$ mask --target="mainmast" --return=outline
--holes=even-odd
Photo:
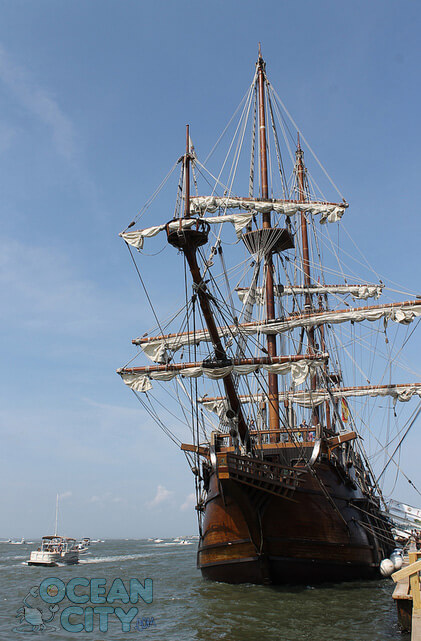
[[[309,312],[313,309],[312,295],[310,291],[311,281],[309,253],[308,233],[306,212],[302,211],[300,220],[301,226],[302,256],[302,265],[304,280],[304,287],[306,288],[305,301],[305,311]],[[307,199],[305,188],[305,169],[303,161],[303,152],[300,145],[300,139],[298,133],[296,156],[296,168],[298,195],[298,201],[303,204]],[[309,354],[315,354],[315,329],[312,327],[307,330],[308,340],[308,350]],[[318,408],[314,407],[312,415],[312,423],[316,426],[319,422],[319,415]],[[311,378],[311,391],[317,390],[317,378],[315,374]]]
[[[184,214],[185,218],[190,218],[190,143],[189,126],[187,123],[186,128],[186,152],[184,158],[184,193],[185,197],[184,208]]]
[[[265,63],[262,57],[259,43],[258,72],[259,119],[260,144],[259,148],[260,154],[261,192],[262,199],[268,199],[268,182],[267,159],[266,132],[265,103]],[[266,316],[267,320],[275,319],[274,285],[273,278],[273,268],[272,251],[265,252],[264,267],[265,278]],[[276,374],[268,373],[269,401],[269,430],[279,430],[279,407],[278,378]],[[277,356],[276,335],[268,335],[267,340],[267,350],[269,358]],[[262,213],[262,221],[263,229],[271,229],[271,213]]]

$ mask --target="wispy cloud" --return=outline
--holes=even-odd
[[[0,125],[0,153],[7,151],[11,146],[13,141],[17,135],[19,130],[16,126],[8,125],[3,122]]]
[[[68,160],[73,160],[77,152],[77,136],[72,122],[60,107],[56,99],[37,83],[33,76],[25,69],[17,64],[6,51],[4,47],[0,46],[0,80],[8,87],[20,104],[44,123],[51,131],[54,144],[58,153]]]
[[[96,504],[102,507],[111,504],[109,503],[118,504],[123,504],[128,502],[124,497],[114,495],[109,492],[107,492],[101,495],[93,495],[88,499],[88,503]]]
[[[156,493],[154,498],[146,504],[150,507],[156,507],[169,500],[173,494],[173,492],[167,489],[163,485],[158,485]]]
[[[182,511],[186,511],[191,509],[195,504],[195,497],[194,493],[189,493],[191,494],[188,494],[184,502],[181,504],[180,509]]]
[[[3,313],[14,319],[25,328],[38,330],[55,328],[55,332],[62,333],[74,332],[81,328],[85,329],[93,324],[101,321],[101,311],[95,307],[100,304],[100,294],[94,291],[94,285],[85,278],[77,275],[74,266],[54,248],[36,247],[21,241],[3,239],[0,243],[1,254],[0,259],[0,286],[7,301],[7,308],[3,307]],[[26,310],[32,310],[29,315]]]
[[[68,498],[72,496],[72,491],[66,491],[62,493],[59,493],[59,500],[62,500]]]

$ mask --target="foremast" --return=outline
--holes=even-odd
[[[215,364],[220,365],[226,364],[228,359],[219,334],[210,302],[210,298],[197,261],[197,249],[208,242],[209,224],[197,221],[195,228],[182,230],[180,217],[180,228],[173,232],[167,224],[167,232],[168,242],[183,252],[187,261],[193,280],[194,287],[209,334],[214,348]],[[232,376],[229,372],[222,380],[227,398],[230,406],[230,419],[236,419],[237,426],[233,425],[233,436],[237,436],[235,427],[238,427],[238,434],[247,451],[250,449],[250,441],[248,427],[244,417],[241,405]],[[184,218],[190,218],[190,165],[191,159],[190,146],[189,125],[186,125],[186,152],[184,158],[184,197],[185,201],[184,212]]]

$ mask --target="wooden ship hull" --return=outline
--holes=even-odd
[[[212,580],[234,583],[277,584],[312,584],[327,581],[338,581],[377,578],[380,561],[389,555],[395,546],[389,525],[379,512],[377,502],[368,500],[355,486],[350,478],[344,483],[344,471],[326,459],[315,466],[315,476],[304,467],[297,467],[298,478],[289,487],[277,487],[277,483],[260,490],[258,476],[239,479],[222,467],[210,477],[209,489],[204,507],[202,533],[198,550],[197,563],[204,577]],[[381,532],[379,539],[374,532]]]

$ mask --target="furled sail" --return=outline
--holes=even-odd
[[[302,203],[290,200],[282,200],[276,199],[268,200],[231,197],[195,196],[190,199],[192,213],[201,214],[205,212],[215,213],[219,208],[223,210],[237,208],[251,212],[266,213],[273,211],[276,213],[291,216],[301,212],[307,212],[311,214],[321,214],[320,223],[333,222],[339,221],[342,217],[348,205],[347,203],[309,202]]]
[[[253,217],[253,212],[242,212],[240,213],[223,215],[219,216],[194,218],[188,218],[182,219],[140,230],[126,231],[119,234],[127,243],[139,250],[143,248],[145,238],[153,237],[166,229],[168,224],[169,230],[173,231],[190,229],[199,222],[206,222],[210,224],[217,224],[231,222],[234,226],[238,238],[241,234],[241,230],[248,225],[249,225]]]
[[[272,211],[290,216],[303,211],[321,215],[320,223],[339,221],[348,205],[344,204],[311,202],[303,204],[292,201],[272,200],[254,200],[235,198],[191,197],[191,214],[202,214],[206,212],[214,213],[219,209],[225,209],[238,208],[247,210],[240,213],[217,216],[209,216],[197,218],[188,218],[170,222],[168,228],[172,231],[179,229],[191,229],[197,221],[206,222],[210,224],[217,224],[229,222],[234,225],[237,236],[241,236],[241,230],[251,223],[254,212],[264,213]],[[167,223],[140,230],[126,231],[119,234],[127,243],[138,249],[143,248],[145,238],[153,237],[166,229]]]
[[[346,322],[376,321],[382,318],[403,324],[410,324],[416,317],[421,316],[421,301],[406,301],[406,302],[364,307],[350,308],[343,310],[329,310],[320,312],[306,313],[288,317],[282,320],[238,324],[218,328],[218,332],[221,337],[249,336],[259,333],[268,335],[273,334],[280,334],[301,327],[314,327],[326,324],[336,324]],[[211,340],[207,330],[188,332],[177,334],[170,334],[158,337],[138,338],[133,340],[134,344],[140,345],[145,354],[153,361],[163,363],[169,360],[167,350],[175,352],[184,346],[197,344]]]
[[[369,298],[373,298],[378,299],[382,293],[384,285],[361,284],[359,285],[316,285],[309,287],[302,287],[298,286],[290,287],[279,285],[274,287],[274,292],[275,296],[280,297],[291,295],[299,295],[308,293],[313,294],[336,294],[340,295],[349,294],[355,298],[365,300]],[[251,293],[250,297],[254,304],[265,305],[265,293],[263,288],[255,288],[255,294]],[[241,303],[245,301],[249,292],[249,288],[237,288],[236,290]]]
[[[286,392],[279,394],[279,401],[293,403],[306,408],[318,406],[325,402],[332,399],[339,400],[343,398],[364,397],[392,397],[395,401],[406,402],[410,400],[413,396],[417,396],[421,397],[421,383],[411,383],[409,384],[383,385],[371,385],[367,386],[335,388],[328,391],[327,389],[307,390],[302,390],[291,392]],[[219,415],[226,410],[226,402],[225,397],[205,397],[200,399],[200,403],[209,411],[214,412]],[[240,395],[239,398],[242,404],[262,402],[268,399],[262,394],[257,394],[255,395]]]
[[[283,376],[290,375],[296,385],[303,383],[309,374],[313,372],[328,358],[327,354],[314,355],[284,356],[271,358],[237,359],[229,360],[222,366],[211,366],[209,362],[178,364],[164,366],[129,368],[124,368],[117,370],[125,384],[135,391],[146,392],[152,389],[152,380],[169,381],[178,376],[189,378],[195,378],[203,376],[213,380],[222,379],[232,373],[239,375],[247,375],[262,370]]]

